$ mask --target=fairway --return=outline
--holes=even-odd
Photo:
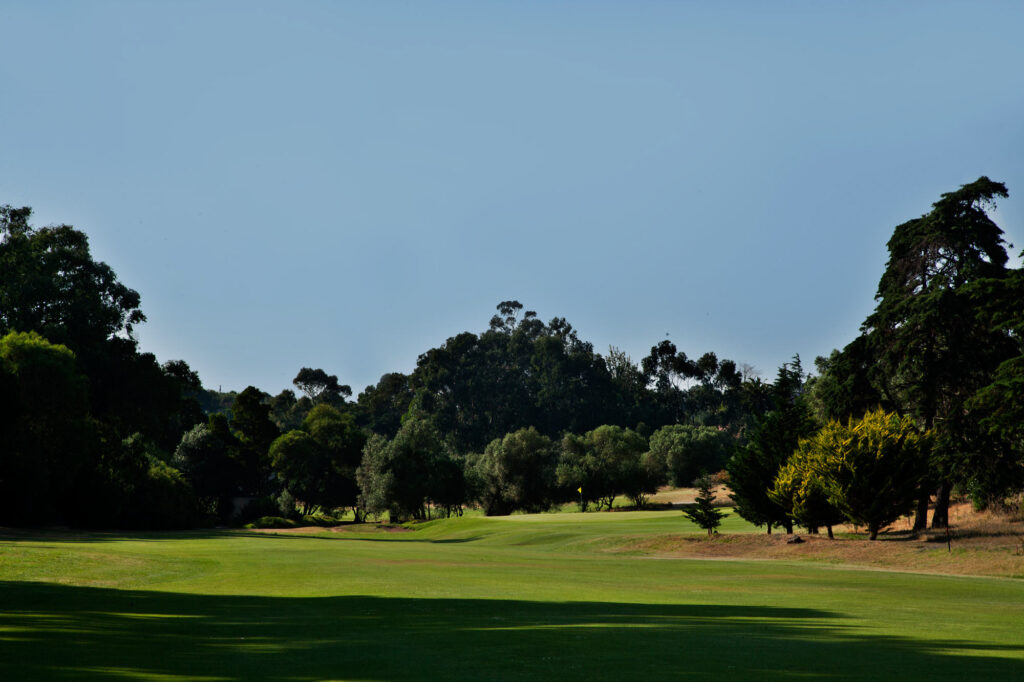
[[[951,577],[829,567],[796,562],[663,559],[609,552],[624,537],[696,531],[672,511],[580,515],[571,513],[434,521],[412,531],[349,527],[342,532],[291,535],[233,531],[150,534],[6,534],[0,538],[0,679],[412,680],[417,679],[788,679],[795,677],[842,679],[1024,679],[1024,582],[1008,579]]]

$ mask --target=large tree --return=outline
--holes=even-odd
[[[358,423],[372,432],[392,439],[401,425],[401,418],[408,411],[413,395],[408,375],[395,372],[383,374],[377,384],[366,387],[358,397],[356,412]]]
[[[251,385],[237,395],[231,409],[232,415],[231,426],[240,441],[239,458],[244,470],[242,485],[245,492],[251,495],[266,495],[271,489],[269,450],[271,445],[281,433],[270,417],[269,395]]]
[[[427,519],[434,506],[449,514],[464,501],[459,497],[466,492],[461,468],[452,466],[452,454],[427,416],[419,413],[410,413],[395,436],[391,441],[377,434],[370,437],[363,450],[362,462],[356,472],[362,502],[365,509],[372,514],[388,513],[391,522],[399,522],[410,518]]]
[[[340,385],[336,375],[328,375],[323,369],[302,367],[293,380],[293,384],[303,392],[309,399],[315,403],[327,402],[335,405],[344,403],[345,399],[352,396],[352,389],[347,385]]]
[[[930,467],[930,480],[936,487],[936,504],[931,526],[944,528],[948,523],[948,506],[953,483],[967,481],[973,474],[969,467],[985,444],[979,426],[967,410],[967,400],[990,381],[997,367],[1014,353],[1006,334],[992,329],[979,318],[979,308],[970,295],[970,285],[981,280],[1001,280],[1007,275],[1003,232],[988,215],[997,198],[1009,195],[1004,184],[983,177],[952,192],[943,194],[927,214],[897,226],[888,244],[889,259],[878,286],[876,309],[862,325],[874,358],[872,379],[878,390],[900,413],[912,416],[921,430],[934,430],[935,440]],[[915,525],[924,525],[921,513]]]
[[[482,454],[470,456],[467,462],[467,475],[472,479],[475,495],[482,505],[486,515],[505,515],[517,510],[536,512],[544,510],[551,505],[555,498],[555,469],[557,462],[557,452],[549,438],[541,434],[532,426],[508,434],[489,443]]]
[[[0,338],[0,390],[4,404],[0,421],[0,524],[45,523],[63,519],[66,512],[69,493],[85,473],[97,467],[99,442],[94,424],[89,417],[85,378],[79,370],[74,353],[65,346],[51,343],[34,332],[11,332]]]
[[[86,235],[68,225],[35,228],[29,225],[31,209],[24,207],[19,209],[0,205],[0,334],[11,330],[36,331],[52,342],[66,345],[77,351],[104,341],[116,335],[132,336],[135,325],[146,320],[139,307],[140,298],[137,292],[121,284],[110,266],[92,259]]]
[[[88,379],[89,412],[97,419],[109,425],[123,438],[140,431],[165,450],[173,449],[182,432],[201,420],[187,366],[161,367],[152,354],[139,353],[134,335],[135,327],[146,319],[140,308],[140,294],[121,283],[109,265],[93,259],[86,234],[68,225],[37,228],[30,225],[31,209],[0,206],[0,336],[11,331],[37,332],[52,343],[64,345],[74,352],[79,369]]]
[[[671,484],[679,487],[688,486],[700,475],[714,473],[724,468],[728,454],[725,432],[716,427],[675,424],[663,427],[652,434],[650,441],[650,453],[659,460],[667,473]]]
[[[533,426],[549,438],[559,437],[563,431],[586,431],[615,418],[610,409],[618,402],[611,397],[614,387],[604,359],[593,351],[592,345],[579,339],[573,327],[563,318],[554,318],[547,324],[541,322],[533,311],[520,312],[524,306],[516,301],[505,301],[498,305],[498,315],[493,316],[489,329],[479,335],[465,332],[448,339],[444,344],[421,355],[410,379],[410,387],[417,396],[418,408],[431,415],[438,428],[448,437],[458,452],[479,452],[490,442],[518,429]]]
[[[1012,353],[996,369],[989,382],[968,403],[972,417],[977,419],[990,441],[988,447],[976,449],[970,468],[974,477],[969,483],[976,502],[984,504],[1018,492],[1024,485],[1024,305],[1024,269],[1014,269],[1004,278],[977,281],[968,287],[970,295],[980,311],[980,320],[996,333],[1004,334],[1013,347]]]
[[[921,477],[924,473],[932,440],[931,433],[920,434],[912,418],[878,410],[869,412],[859,419],[850,418],[845,425],[835,420],[830,422],[814,435],[801,443],[801,453],[793,462],[796,467],[805,469],[804,479],[818,482],[829,506],[839,511],[852,523],[866,527],[871,540],[875,540],[880,530],[907,513],[912,508]],[[829,513],[819,509],[816,513]],[[801,502],[799,494],[795,502]]]
[[[232,498],[240,494],[240,488],[244,470],[238,455],[241,444],[229,430],[225,416],[221,414],[210,415],[209,423],[197,425],[183,435],[170,462],[185,476],[208,511],[223,523],[230,522],[233,510]]]
[[[647,449],[647,440],[633,430],[611,425],[603,425],[582,435],[567,434],[562,440],[562,450],[556,472],[558,484],[568,491],[582,489],[580,493],[584,512],[589,502],[596,502],[599,508],[611,509],[616,497],[621,494],[626,494],[635,499],[653,491],[657,484],[657,479],[646,476],[642,458]]]

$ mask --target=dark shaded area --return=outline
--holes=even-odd
[[[71,532],[63,530],[16,529],[0,527],[0,543],[23,541],[43,542],[56,545],[63,543],[96,543],[130,541],[135,542],[167,542],[185,540],[223,539],[227,537],[269,538],[289,540],[316,540],[362,542],[406,542],[436,544],[458,544],[476,541],[487,536],[480,534],[457,538],[423,538],[398,526],[399,532],[379,532],[374,530],[350,532],[337,532],[329,535],[250,530],[200,529],[196,530],[164,532],[159,531],[147,532],[99,531]],[[363,528],[367,526],[349,523],[341,524]]]
[[[838,614],[821,610],[754,606],[674,605],[496,600],[390,598],[358,596],[291,598],[201,595],[119,590],[27,582],[0,582],[0,679],[97,679],[167,675],[216,677],[231,680],[358,679],[362,680],[597,679],[788,679],[794,676],[840,679],[1022,679],[1024,661],[995,658],[985,652],[1023,652],[1024,648],[951,641],[927,641],[860,635],[842,624]],[[941,651],[960,651],[971,656],[951,656]]]

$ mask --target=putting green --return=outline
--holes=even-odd
[[[429,523],[412,532],[371,531],[286,535],[231,531],[155,534],[10,534],[0,538],[0,679],[414,680],[547,679],[787,679],[794,677],[845,679],[1024,679],[1024,581],[840,569],[788,562],[671,560],[610,554],[602,550],[620,538],[693,529],[672,511],[461,518]]]

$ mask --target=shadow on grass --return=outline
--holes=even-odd
[[[433,538],[417,537],[414,532],[404,529],[401,533],[387,527],[375,528],[371,526],[365,526],[353,531],[334,531],[329,527],[316,527],[315,532],[290,532],[277,529],[254,530],[221,528],[180,531],[76,531],[61,529],[20,529],[0,528],[0,542],[35,542],[56,545],[63,543],[96,543],[129,541],[136,542],[164,542],[186,540],[224,539],[232,537],[243,538],[344,541],[353,542],[408,542],[434,544],[459,544],[470,543],[486,537],[482,534],[453,538]]]
[[[163,675],[227,680],[352,679],[360,680],[601,679],[787,679],[794,676],[847,679],[1022,679],[1024,662],[996,655],[1021,655],[1021,647],[863,635],[842,623],[839,615],[822,610],[752,606],[673,605],[505,600],[429,599],[348,596],[305,598],[218,596],[118,590],[29,582],[0,582],[0,680],[146,678]]]

